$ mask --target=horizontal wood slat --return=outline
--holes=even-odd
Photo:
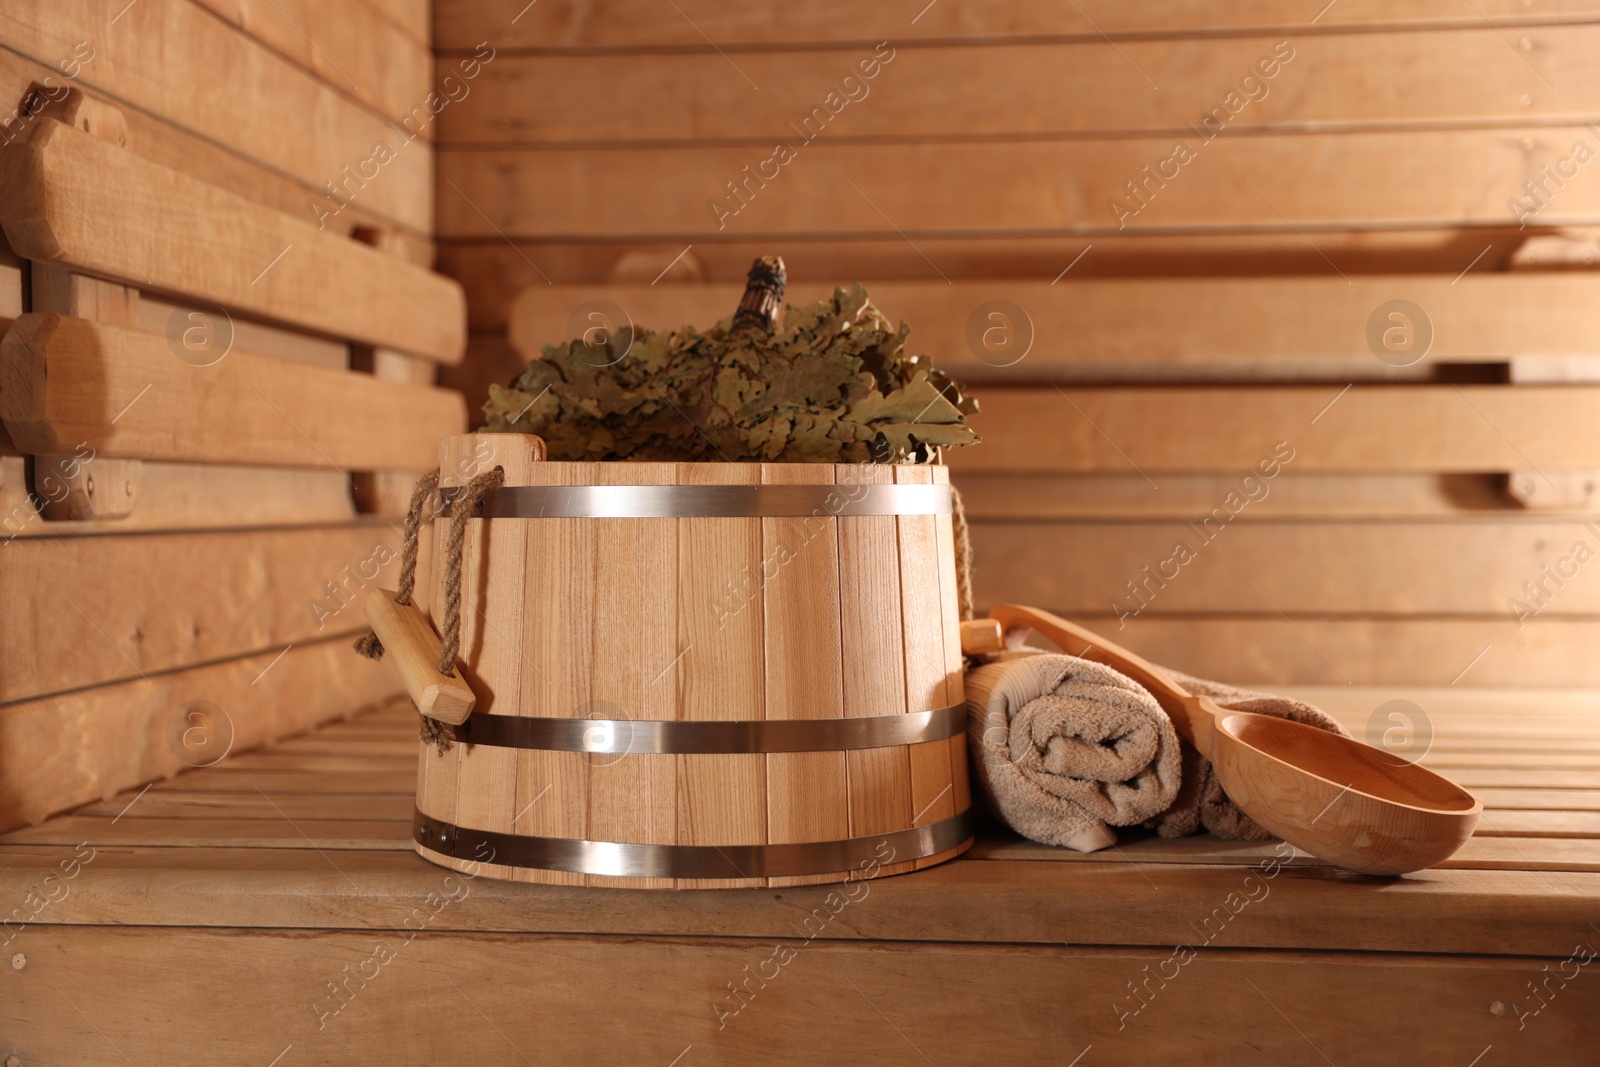
[[[425,42],[409,34],[361,0],[273,0],[265,8],[249,0],[193,0],[262,44],[294,61],[340,93],[350,94],[389,118],[402,121],[414,106],[423,105],[430,88],[433,58]],[[423,126],[420,136],[432,139],[432,126]]]
[[[432,5],[430,0],[365,0],[374,8],[416,40],[429,45],[432,39]]]
[[[1187,923],[1197,917],[1171,905],[1176,887],[1213,907],[1240,887],[1241,867],[1230,865],[1167,865],[1167,888],[1129,862],[1074,863],[1065,879],[1060,865],[1027,860],[973,859],[871,883],[871,898],[881,905],[826,925],[815,942],[887,940],[1166,946],[1164,952],[1194,936]],[[73,884],[71,896],[50,907],[51,924],[268,927],[348,930],[355,916],[371,916],[368,926],[407,912],[448,873],[422,865],[413,854],[377,850],[337,853],[337,868],[314,849],[133,848],[102,851]],[[1273,905],[1228,928],[1230,947],[1280,947],[1305,942],[1308,915],[1317,916],[1316,941],[1321,950],[1567,954],[1600,878],[1587,872],[1520,870],[1484,871],[1456,870],[1387,883],[1381,906],[1341,878],[1281,876],[1272,886]],[[592,888],[522,885],[481,878],[473,881],[472,906],[449,916],[449,930],[640,935],[794,937],[793,923],[838,890],[835,886],[787,887],[782,909],[763,893],[620,893],[608,896],[608,907],[596,910]],[[0,888],[16,900],[62,859],[60,846],[6,846]],[[157,788],[179,788],[204,776],[193,772]],[[262,790],[275,797],[272,781],[257,775]],[[239,792],[260,795],[241,777]]]
[[[85,446],[107,457],[345,469],[418,470],[435,466],[438,438],[465,428],[465,411],[460,393],[235,351],[206,367],[180,360],[166,337],[63,316],[30,314],[18,320],[0,345],[0,414],[17,448],[31,454],[71,454]]]
[[[911,346],[935,353],[937,364],[957,374],[1036,380],[1062,365],[1085,365],[1107,375],[1124,374],[1146,365],[1348,363],[1386,370],[1368,334],[1377,326],[1378,350],[1391,359],[1426,358],[1428,364],[1505,362],[1514,357],[1586,357],[1600,352],[1594,309],[1600,302],[1600,274],[1417,275],[1335,277],[1074,280],[1056,285],[1046,281],[868,282],[868,295],[891,320],[912,325]],[[729,283],[709,285],[531,285],[511,305],[509,331],[512,342],[532,357],[543,344],[565,341],[579,307],[599,299],[617,305],[639,326],[670,330],[686,323],[707,326],[732,314],[744,286]],[[1427,316],[1407,325],[1412,350],[1393,354],[1382,344],[1382,333],[1394,327],[1384,307],[1397,300],[1409,301]],[[789,304],[810,303],[832,292],[832,284],[800,281],[785,296]],[[1000,331],[990,345],[983,343],[988,330]]]
[[[13,249],[23,258],[66,265],[136,286],[196,299],[333,336],[450,362],[460,359],[464,345],[464,303],[460,284],[305,222],[259,206],[234,193],[161,166],[66,125],[48,120],[34,124],[26,141],[0,149],[0,222]]]
[[[1207,513],[1230,492],[1239,491],[1242,474],[1166,474],[1156,489],[1137,473],[1053,474],[1014,474],[975,470],[956,479],[969,520],[1001,520],[1192,519]],[[1299,473],[1291,465],[1266,484],[1266,495],[1235,516],[1238,522],[1285,519],[1516,518],[1530,513],[1509,495],[1505,476],[1461,474],[1441,475],[1421,473],[1376,474]],[[1567,514],[1586,517],[1600,515],[1600,504],[1537,512],[1542,517]]]
[[[395,525],[372,523],[294,530],[138,534],[84,538],[19,538],[0,551],[0,703],[155,674],[206,662],[262,652],[366,629],[361,607],[371,589],[397,585],[402,536]]]
[[[1518,26],[1600,17],[1593,0],[1558,0],[1532,8],[1518,0],[1407,0],[1396,4],[1378,0],[1346,0],[1322,11],[1291,0],[1251,0],[1221,8],[1201,2],[1173,3],[1152,9],[1134,8],[1109,0],[1059,5],[1010,0],[975,5],[927,4],[925,0],[903,0],[864,8],[851,0],[825,0],[795,8],[754,11],[718,0],[679,2],[680,12],[645,0],[611,0],[581,5],[538,4],[513,22],[517,3],[487,4],[480,0],[437,0],[434,6],[435,42],[440,49],[468,48],[488,35],[499,45],[548,51],[587,48],[690,48],[715,54],[712,47],[785,46],[853,41],[958,40],[976,43],[1044,37],[1136,39],[1145,36],[1216,36],[1273,31],[1294,32],[1297,37],[1349,28],[1389,29],[1407,26]]]
[[[126,148],[137,155],[215,185],[223,186],[255,203],[305,219],[317,219],[316,204],[327,208],[321,186],[246,158],[217,143],[198,136],[161,117],[130,108],[118,111],[128,130]],[[391,228],[405,243],[409,260],[424,266],[432,263],[433,245],[424,229],[407,226],[373,209],[367,200],[346,201],[345,210],[323,221],[331,232],[349,234],[355,226]],[[60,72],[52,66],[38,63],[0,47],[0,99],[21,101],[34,84],[43,84],[47,77],[60,83]],[[29,123],[13,123],[8,131],[14,141],[22,138]],[[6,36],[0,31],[0,45]]]
[[[344,522],[356,518],[349,480],[342,471],[147,462],[140,462],[127,515],[112,519],[46,520],[37,510],[38,500],[49,504],[62,497],[62,486],[49,482],[35,489],[29,482],[26,457],[9,445],[0,429],[0,539],[82,533],[320,524]],[[95,470],[92,462],[83,466],[86,473]]]
[[[1126,231],[1090,237],[1034,235],[1012,240],[997,236],[919,237],[911,244],[897,234],[868,238],[797,234],[777,239],[721,233],[716,243],[696,242],[686,255],[686,243],[617,237],[561,241],[527,239],[507,241],[499,236],[442,240],[439,250],[440,269],[459,279],[471,294],[470,329],[483,334],[506,331],[509,307],[530,285],[611,283],[627,257],[644,257],[656,266],[639,281],[650,281],[680,256],[697,261],[709,283],[742,284],[751,261],[760,255],[782,254],[793,286],[831,283],[838,279],[860,280],[871,288],[884,282],[944,282],[938,271],[955,280],[1076,281],[1085,278],[1213,277],[1238,274],[1267,279],[1301,274],[1330,280],[1341,269],[1346,275],[1442,272],[1452,278],[1470,266],[1469,276],[1506,269],[1523,243],[1548,230],[1533,223],[1520,231],[1508,215],[1503,226],[1462,229],[1416,228],[1318,232],[1312,244],[1295,231],[1154,234]],[[670,270],[656,287],[684,281],[684,276]]]
[[[1470,472],[1600,467],[1600,430],[1591,416],[1600,402],[1600,386],[1358,385],[1347,388],[1324,386],[985,389],[981,395],[982,411],[972,422],[984,440],[975,448],[950,450],[948,462],[955,471],[1162,473],[1245,472],[1272,455],[1277,442],[1287,442],[1294,456],[1285,466],[1293,471]]]
[[[142,0],[126,8],[93,0],[14,0],[2,34],[7,46],[49,68],[76,58],[77,82],[132,108],[160,116],[261,165],[292,175],[313,191],[344,180],[344,169],[373,158],[375,143],[387,143],[394,156],[358,194],[366,207],[424,234],[430,227],[432,176],[425,144],[411,144],[409,132],[322,80],[189,0]],[[310,193],[296,213],[310,218]],[[263,4],[262,21],[282,17]],[[186,230],[191,240],[204,224]],[[86,61],[80,41],[93,53]]]
[[[178,755],[186,750],[181,739],[186,722],[184,704],[203,699],[222,709],[232,727],[236,751],[392,697],[399,689],[390,669],[357,655],[343,639],[298,646],[283,653],[276,651],[113,685],[0,706],[0,825],[8,828],[36,821],[51,813],[171,774],[188,766]],[[181,740],[169,746],[168,731]]]
[[[1507,600],[1526,602],[1528,615],[1600,615],[1600,582],[1581,581],[1581,559],[1600,557],[1600,523],[1390,522],[1321,522],[1231,523],[1213,517],[1204,528],[1198,515],[1191,523],[1150,522],[983,523],[972,526],[977,598],[983,603],[1038,602],[1095,614],[1313,614],[1410,615],[1467,614],[1513,619]],[[1542,595],[1523,588],[1543,583]]]
[[[1195,157],[1167,168],[1170,180],[1152,179],[1142,210],[1124,187],[1174,154],[1173,138],[1136,137],[1054,143],[1005,141],[979,146],[941,143],[840,145],[819,139],[782,164],[768,164],[766,181],[755,169],[775,153],[768,147],[473,149],[440,147],[437,163],[441,180],[455,186],[436,205],[440,237],[613,237],[690,241],[721,238],[1024,237],[1250,229],[1286,233],[1355,227],[1492,226],[1524,221],[1507,200],[1525,197],[1523,182],[1546,179],[1542,167],[1560,164],[1575,175],[1547,197],[1535,218],[1544,226],[1600,223],[1600,178],[1573,163],[1578,140],[1595,152],[1597,136],[1581,126],[1553,126],[1512,135],[1498,130],[1403,131],[1228,137],[1190,147]],[[741,200],[726,187],[749,180]],[[939,175],[937,181],[905,180],[915,174]],[[973,195],[978,190],[1005,190],[1005,195]]]
[[[1109,635],[1150,660],[1199,676],[1250,686],[1311,685],[1430,685],[1554,687],[1600,687],[1600,662],[1582,652],[1600,643],[1600,620],[1543,614],[1520,629],[1502,602],[1500,615],[1447,618],[1278,616],[1258,597],[1259,613],[1247,615],[1142,613],[1119,630],[1119,619],[1103,604],[1075,613],[1062,609],[1074,621]],[[1031,589],[1012,589],[1011,596],[1035,597]],[[980,560],[977,578],[983,588],[985,568]],[[1373,698],[1369,712],[1388,698]]]
[[[1207,979],[1155,984],[1159,964],[1176,950],[1047,946],[815,944],[791,932],[782,935],[786,956],[773,943],[720,940],[471,937],[436,929],[480,905],[484,880],[435,882],[375,929],[308,934],[295,930],[157,932],[52,927],[32,933],[28,966],[68,995],[28,976],[16,983],[16,1045],[74,1062],[92,1062],[107,1042],[81,1019],[98,1019],[134,1062],[196,1062],[210,1053],[220,1032],[246,1063],[336,1049],[313,1062],[378,1065],[414,1060],[471,1062],[670,1062],[676,1055],[719,1067],[754,1062],[784,1067],[863,1058],[879,1063],[1067,1062],[1086,1051],[1108,1064],[1178,1061],[1199,1046],[1223,1062],[1321,1063],[1313,1049],[1337,1063],[1360,1063],[1376,1047],[1400,1062],[1466,1062],[1515,1028],[1484,1007],[1515,996],[1543,961],[1235,951],[1233,929],[1280,905],[1262,902],[1199,951]],[[1581,992],[1551,999],[1514,1047],[1532,1063],[1557,1063],[1598,1032]],[[596,998],[622,974],[632,987],[626,1021],[597,1013]],[[1250,1026],[1221,1026],[1216,1016],[1218,988],[1252,1013]],[[534,999],[525,994],[557,967],[563,979]],[[1143,979],[1160,997],[1146,1003],[1123,984]],[[136,1007],[120,977],[146,974]],[[444,994],[462,1003],[462,1012],[438,1012]],[[78,881],[91,877],[98,859],[83,866]],[[413,973],[446,981],[395,980]],[[1210,915],[1195,901],[1196,921]]]
[[[1527,45],[1510,48],[1502,30],[1480,20],[1475,27],[1444,32],[1363,32],[1295,37],[1253,36],[1066,43],[907,45],[900,30],[885,47],[752,51],[738,60],[739,68],[760,91],[699,50],[660,54],[507,55],[486,68],[470,99],[440,115],[440,143],[630,143],[745,141],[770,149],[777,140],[798,148],[811,137],[880,140],[1077,136],[1099,132],[1160,131],[1190,138],[1209,116],[1211,132],[1338,128],[1355,125],[1522,125],[1589,122],[1600,80],[1588,58],[1600,47],[1600,25],[1532,27],[1520,31]],[[670,101],[659,96],[661,84],[675,87]],[[443,58],[439,73],[450,73],[456,60]]]

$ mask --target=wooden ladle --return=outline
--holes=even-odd
[[[1145,687],[1169,715],[1178,734],[1211,762],[1221,787],[1240,810],[1273,834],[1319,859],[1365,874],[1391,875],[1426,869],[1450,857],[1471,837],[1482,811],[1481,802],[1454,783],[1418,765],[1362,743],[1303,724],[1261,714],[1229,711],[1207,696],[1191,694],[1157,666],[1106,639],[1047,612],[1019,605],[1002,605],[989,613],[1006,630],[1029,626],[1069,654],[1108,665]]]

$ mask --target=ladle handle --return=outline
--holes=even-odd
[[[1215,716],[1224,710],[1208,697],[1191,694],[1161,668],[1104,637],[1043,610],[1025,605],[998,605],[988,614],[1007,631],[1022,627],[1033,629],[1054,643],[1065,653],[1112,667],[1148,690],[1170,717],[1178,734],[1207,758],[1211,759]]]

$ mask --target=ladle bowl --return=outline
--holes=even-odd
[[[1246,814],[1264,828],[1318,859],[1365,874],[1392,875],[1426,869],[1444,861],[1471,837],[1481,814],[1482,804],[1467,791],[1426,768],[1360,742],[1293,721],[1225,709],[1210,698],[1188,692],[1160,668],[1099,635],[1039,609],[1004,604],[989,614],[1007,630],[1030,627],[1070,654],[1111,666],[1145,687],[1168,713],[1179,735],[1210,761],[1223,791]]]

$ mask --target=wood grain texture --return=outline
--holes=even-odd
[[[1212,129],[1253,132],[1397,125],[1584,123],[1599,84],[1586,57],[1600,46],[1600,25],[1525,27],[1526,51],[1509,46],[1497,27],[1481,21],[1474,27],[1442,31],[1355,32],[1306,36],[1198,36],[1125,41],[905,44],[904,28],[888,35],[895,45],[750,51],[737,64],[759,92],[698,49],[668,54],[561,52],[506,56],[487,67],[470,98],[440,117],[440,143],[634,143],[743,141],[769,150],[777,140],[800,146],[809,136],[849,140],[1079,136],[1144,131],[1188,136],[1212,115]],[[670,104],[658,96],[662,83],[675,86]],[[831,91],[838,116],[822,105]],[[1222,103],[1232,91],[1237,113]]]
[[[165,337],[64,316],[30,314],[19,319],[0,344],[0,372],[4,381],[0,415],[17,448],[31,454],[65,454],[87,448],[105,457],[305,467],[414,470],[430,463],[436,438],[465,428],[464,403],[454,391],[405,384],[239,351],[200,367],[177,357]]]
[[[400,350],[446,362],[459,360],[464,343],[463,299],[459,284],[303,221],[262,207],[231,191],[166,168],[56,121],[34,123],[26,140],[0,149],[0,187],[6,195],[0,221],[13,248],[23,257],[71,266],[136,286],[199,299],[313,331]]]
[[[274,0],[265,7],[251,0],[195,0],[198,4],[304,69],[341,94],[351,95],[389,119],[403,120],[414,106],[423,104],[430,89],[432,57],[425,40],[417,39],[361,0],[347,0],[331,4],[299,0]],[[419,136],[432,141],[434,130],[423,126]]]
[[[969,518],[974,520],[1109,519],[1173,519],[1184,521],[1206,514],[1231,492],[1239,490],[1243,473],[1165,474],[1157,489],[1135,472],[1079,474],[1016,474],[985,470],[956,478]],[[1507,479],[1496,475],[1407,473],[1366,474],[1300,473],[1291,466],[1264,483],[1267,494],[1234,517],[1237,522],[1291,519],[1359,519],[1528,518],[1507,491]],[[1544,517],[1600,515],[1600,505],[1590,508],[1556,509],[1541,513]]]
[[[562,239],[608,237],[684,242],[729,236],[766,239],[968,236],[1047,237],[1249,229],[1285,233],[1349,228],[1517,225],[1507,201],[1563,158],[1571,171],[1575,143],[1595,137],[1582,126],[1533,127],[1515,139],[1493,129],[1222,137],[1189,150],[1195,154],[1158,190],[1153,183],[1141,210],[1124,187],[1174,154],[1173,138],[1131,137],[1062,142],[1008,140],[983,147],[938,142],[846,145],[817,139],[768,180],[756,176],[742,200],[725,188],[774,154],[771,147],[475,149],[440,148],[438,172],[465,195],[440,197],[438,236]],[[1600,181],[1580,170],[1536,216],[1541,225],[1591,225],[1600,220]],[[940,173],[939,183],[900,180],[911,173]],[[1006,189],[1006,196],[972,196],[983,189]]]
[[[90,0],[22,0],[7,25],[4,38],[11,49],[49,68],[78,55],[78,83],[129,109],[154,114],[268,168],[291,174],[311,190],[344,180],[343,168],[373,157],[375,142],[387,143],[395,156],[358,195],[369,207],[420,232],[427,232],[432,200],[431,177],[426,146],[410,143],[407,129],[395,130],[387,119],[261,43],[190,0],[143,0],[125,12]],[[268,7],[262,20],[280,18]],[[82,41],[91,52],[74,51]],[[306,136],[308,121],[317,133]]]
[[[1600,439],[1587,415],[1595,401],[1594,386],[1498,386],[1494,385],[1354,386],[1310,386],[1057,389],[992,388],[984,391],[982,412],[971,423],[984,439],[980,448],[952,450],[948,461],[957,477],[967,471],[1160,473],[1246,472],[1284,442],[1293,450],[1292,471],[1472,473],[1524,469],[1530,464],[1557,469],[1600,466]],[[1147,433],[1149,426],[1163,426],[1163,434]]]
[[[440,0],[435,6],[435,41],[442,50],[468,48],[487,35],[506,47],[579,49],[676,45],[715,54],[707,39],[721,47],[859,42],[870,45],[881,40],[991,42],[1042,37],[1100,41],[1109,36],[1120,41],[1146,36],[1228,36],[1253,32],[1293,33],[1297,42],[1311,34],[1357,28],[1392,29],[1406,26],[1481,27],[1486,18],[1501,26],[1528,26],[1548,22],[1591,21],[1600,13],[1589,0],[1563,0],[1531,10],[1516,0],[1493,0],[1475,5],[1444,0],[1341,3],[1323,13],[1286,0],[1248,0],[1220,12],[1211,4],[1189,0],[1152,10],[1133,10],[1109,0],[1060,6],[1009,0],[974,6],[925,5],[912,2],[878,5],[866,11],[849,0],[828,0],[799,9],[751,11],[715,0],[681,3],[682,15],[642,0],[607,0],[603,3],[542,3],[512,23],[518,5],[477,0]]]
[[[904,670],[908,711],[925,711],[954,704],[960,696],[952,690],[946,671],[945,629],[940,615],[955,604],[945,599],[938,553],[940,537],[937,518],[930,516],[898,516],[897,523],[900,567]],[[913,825],[928,825],[953,817],[959,810],[953,784],[957,753],[965,766],[965,747],[958,749],[946,742],[930,742],[909,747]],[[904,465],[895,469],[897,483],[914,483],[924,472]]]
[[[279,655],[278,650],[122,683],[0,706],[0,759],[4,765],[0,795],[0,826],[15,827],[83,802],[110,795],[185,768],[183,743],[168,745],[169,731],[183,737],[185,704],[199,699],[221,708],[232,728],[234,746],[239,749],[342,715],[391,696],[399,689],[386,670],[354,654],[343,639],[301,645]],[[91,743],[109,736],[125,740],[117,744]]]
[[[685,651],[675,674],[681,717],[712,720],[766,719],[765,618],[760,601],[748,592],[763,574],[762,519],[746,518],[710,522],[678,521],[678,637]],[[681,755],[678,762],[679,844],[767,844],[767,757],[761,754]],[[677,476],[681,484],[748,484],[746,469],[717,463],[678,463]],[[726,888],[767,886],[764,876],[720,882]]]
[[[140,462],[136,506],[126,517],[103,521],[45,521],[36,506],[41,498],[34,494],[27,475],[27,458],[13,447],[0,429],[0,539],[92,532],[116,532],[340,523],[356,518],[348,480],[342,471]]]
[[[844,716],[844,679],[838,529],[839,518],[815,515],[803,518],[762,518],[763,565],[758,605],[764,616],[765,709],[767,719],[839,718]],[[850,837],[847,756],[843,752],[767,754],[768,841],[773,843],[841,840]],[[762,484],[834,484],[835,466],[822,464],[763,464],[760,468]],[[827,875],[769,879],[769,884],[818,884],[837,880]]]
[[[845,718],[898,714],[908,710],[904,673],[899,668],[905,657],[901,606],[905,596],[901,577],[897,516],[862,517],[836,522],[843,714]],[[846,779],[850,838],[885,834],[913,825],[910,745],[846,752]],[[835,481],[842,486],[894,484],[897,471],[893,466],[836,464]]]
[[[140,293],[137,327],[145,332],[167,336],[177,335],[181,341],[185,330],[194,329],[200,332],[189,340],[197,342],[214,338],[213,344],[220,346],[231,331],[233,346],[244,351],[304,362],[331,369],[351,369],[354,365],[352,346],[347,343],[237,317],[221,318],[215,308],[207,309],[192,301],[180,303]],[[33,311],[61,310],[65,313],[76,314],[62,309],[39,307],[36,300]],[[209,345],[198,345],[203,353]]]
[[[98,684],[148,678],[162,672],[246,654],[275,654],[285,647],[364,629],[361,604],[370,589],[395,585],[400,548],[399,530],[382,524],[362,523],[275,531],[268,535],[253,531],[136,534],[79,538],[20,538],[4,546],[0,558],[0,703]]]
[[[1590,618],[1555,615],[1542,616],[1520,628],[1508,613],[1497,617],[1277,616],[1264,603],[1257,614],[1142,614],[1118,630],[1119,618],[1102,607],[1073,614],[1075,621],[1116,636],[1148,659],[1194,675],[1258,687],[1286,685],[1446,685],[1459,678],[1463,685],[1553,687],[1600,686],[1600,666],[1587,656],[1573,654],[1600,639],[1600,625]]]
[[[844,236],[822,231],[773,238],[725,231],[715,243],[698,242],[690,253],[704,269],[705,284],[741,284],[752,259],[780,248],[794,289],[846,279],[864,281],[874,293],[880,283],[944,281],[939,272],[956,281],[1052,281],[1071,266],[1062,283],[1089,278],[1205,278],[1230,275],[1336,277],[1336,269],[1348,275],[1444,272],[1453,277],[1473,263],[1472,274],[1505,270],[1525,243],[1555,231],[1542,227],[1537,219],[1521,230],[1508,214],[1503,224],[1461,229],[1417,226],[1317,232],[1312,244],[1295,231],[1117,232],[1092,236],[965,234],[919,236],[912,245],[893,232],[881,237]],[[613,270],[630,256],[653,256],[659,271],[685,250],[683,242],[626,235],[560,239],[445,238],[439,245],[439,269],[461,280],[473,296],[469,310],[471,330],[488,333],[507,329],[509,305],[529,286],[559,284],[613,285]],[[657,287],[682,283],[691,294],[696,284],[667,276]]]
[[[1238,889],[1252,859],[1219,855],[1211,862],[1150,864],[1147,874],[1114,854],[1100,861],[975,857],[870,885],[878,907],[853,909],[849,923],[829,922],[814,943],[886,941],[1150,946],[1166,953],[1195,935],[1189,926]],[[371,916],[371,926],[406,911],[438,884],[442,872],[400,849],[338,853],[338,869],[311,849],[142,848],[103,850],[75,883],[69,898],[50,906],[49,924],[349,929],[352,914]],[[1323,950],[1565,957],[1572,949],[1571,931],[1583,925],[1585,899],[1600,879],[1583,871],[1447,870],[1375,885],[1330,879],[1325,868],[1290,866],[1271,887],[1277,904],[1227,928],[1228,947],[1311,947]],[[474,884],[477,905],[450,916],[443,928],[465,932],[694,937],[789,938],[801,919],[841,892],[837,887],[792,887],[780,896],[762,892],[632,893],[554,886],[530,888],[484,878]],[[60,846],[6,846],[0,883],[17,901],[63,858]],[[275,783],[265,773],[241,782],[239,791],[258,797],[250,780],[276,799]],[[1178,886],[1201,904],[1189,912],[1170,905]]]
[[[1547,616],[1591,616],[1600,611],[1600,588],[1579,579],[1579,559],[1600,550],[1600,534],[1586,525],[1530,522],[1287,522],[1228,525],[1211,516],[1208,524],[1091,522],[1051,524],[987,523],[973,527],[978,601],[987,604],[1036,601],[1060,602],[1074,613],[1149,615],[1191,614],[1392,615],[1473,615],[1534,625]]]
[[[939,365],[963,379],[1039,383],[1064,372],[1123,380],[1148,368],[1216,367],[1222,373],[1242,374],[1254,363],[1288,375],[1296,365],[1382,373],[1390,368],[1376,357],[1368,334],[1375,316],[1385,330],[1392,324],[1379,312],[1391,301],[1406,300],[1422,309],[1428,320],[1414,324],[1414,335],[1427,330],[1426,366],[1453,363],[1505,363],[1515,357],[1541,361],[1588,355],[1593,349],[1589,309],[1600,295],[1600,276],[1576,273],[1560,275],[1469,275],[1458,280],[1432,274],[1317,278],[1076,279],[1059,283],[1013,279],[914,282],[876,281],[867,284],[870,297],[891,321],[912,325],[911,347],[936,353]],[[508,336],[529,358],[567,336],[569,319],[580,304],[600,297],[619,305],[636,325],[665,330],[687,323],[709,326],[736,304],[742,286],[724,283],[703,285],[531,285],[511,305]],[[825,298],[834,287],[826,282],[801,282],[785,293],[788,304],[801,305]],[[1006,347],[985,348],[983,330],[1009,331]]]
[[[1107,1065],[1180,1057],[1198,1045],[1239,1062],[1262,1054],[1279,1063],[1356,1062],[1377,1043],[1407,1060],[1439,1055],[1464,1063],[1488,1045],[1509,1043],[1514,1023],[1490,1016],[1483,1005],[1515,994],[1544,961],[1242,952],[1210,946],[1200,949],[1207,981],[1146,979],[1172,951],[1059,947],[814,945],[791,939],[792,965],[751,979],[773,948],[731,941],[621,943],[573,938],[481,939],[435,931],[434,925],[477,906],[482,883],[457,879],[398,913],[411,924],[381,931],[328,933],[187,931],[180,934],[52,928],[34,936],[28,963],[38,977],[21,983],[6,1015],[24,1055],[92,1061],[107,1045],[73,1010],[74,1005],[115,1033],[129,1056],[192,1063],[206,1043],[173,1035],[226,1031],[241,1055],[264,1063],[288,1045],[307,1064],[382,1064],[416,1056],[487,1061],[538,1054],[559,1062],[605,1061],[640,1055],[662,1064],[691,1047],[705,1063],[799,1065],[865,1055],[881,1062],[978,1064],[1000,1057],[1026,1062],[1074,1055],[1090,1044]],[[1577,989],[1555,998],[1515,1046],[1550,1063],[1593,1041],[1599,1029]],[[639,986],[625,1023],[596,1013],[595,995],[622,972]],[[1214,999],[1218,987],[1233,989],[1259,1020],[1249,1028],[1218,1027]],[[404,1028],[445,993],[476,1009],[412,1034]],[[156,974],[135,1007],[111,976],[120,973]],[[564,980],[530,1003],[519,993],[554,968]],[[1142,980],[1157,994],[1147,1004],[1123,985]],[[419,976],[449,973],[451,981],[433,990]],[[1368,1027],[1348,1027],[1350,1017],[1371,1017]],[[71,994],[71,1003],[46,986],[45,979]],[[263,999],[265,987],[289,992]]]
[[[463,553],[461,670],[476,694],[479,713],[514,715],[530,703],[524,642],[548,631],[537,618],[529,618],[524,599],[529,557],[525,531],[482,520],[471,520]],[[454,746],[443,754],[434,746],[420,743],[418,807],[424,813],[453,822],[508,832],[544,834],[551,821],[558,821],[563,797],[540,797],[547,784],[538,755],[484,746]],[[451,436],[439,442],[440,484],[447,487],[468,484],[476,475],[497,466],[504,470],[506,484],[527,484],[542,453],[521,435],[479,437]],[[447,580],[441,546],[436,557],[434,626],[442,626],[440,607]],[[435,521],[435,545],[444,546],[446,522]],[[491,861],[493,856],[472,855],[456,866]],[[512,868],[496,867],[501,878],[513,877]]]
[[[574,700],[571,715],[624,720],[676,720],[682,717],[678,700],[682,646],[678,643],[678,536],[682,521],[636,519],[572,520],[590,541],[588,574],[583,574],[583,556],[564,555],[562,560],[589,584],[589,604],[575,619],[588,623],[572,636],[588,644],[588,684],[581,691],[589,706]],[[588,754],[586,829],[591,840],[679,842],[677,756],[663,754]],[[584,465],[590,485],[668,485],[676,483],[679,464],[594,464]],[[674,888],[672,878],[623,879],[588,874],[585,885],[624,885],[636,888]],[[569,612],[551,612],[547,625],[560,626]],[[541,537],[539,524],[528,524],[528,537]]]
[[[488,520],[489,546],[469,543],[464,614],[487,610],[500,620],[463,645],[464,672],[490,713],[616,720],[622,732],[630,721],[806,719],[919,712],[952,704],[938,675],[939,700],[931,705],[905,695],[897,521],[836,517],[847,499],[840,494],[811,515],[779,518],[577,519]],[[466,826],[556,838],[705,846],[834,841],[906,829],[913,815],[909,749],[686,756],[629,751],[621,735],[615,752],[516,751],[459,745],[442,755],[423,750],[422,810]],[[891,479],[894,470],[815,464],[532,463],[516,473],[504,462],[510,484],[599,485],[749,484],[761,476],[833,488],[836,479]],[[484,873],[520,881],[628,888],[711,888],[822,883],[897,871],[905,866],[810,875],[663,879],[513,869],[490,863]],[[527,437],[470,435],[448,439],[445,455],[457,484]],[[924,786],[956,814],[948,742],[941,740]],[[932,526],[919,565],[933,577],[932,596],[918,601],[945,652]],[[514,583],[484,579],[502,567],[519,575]],[[488,642],[493,632],[505,636],[516,659]],[[468,856],[449,860],[423,848],[424,855],[464,870]],[[329,754],[328,768],[347,766],[346,756]],[[271,758],[275,771],[290,770],[281,756]],[[908,477],[925,481],[934,475],[920,469]]]

